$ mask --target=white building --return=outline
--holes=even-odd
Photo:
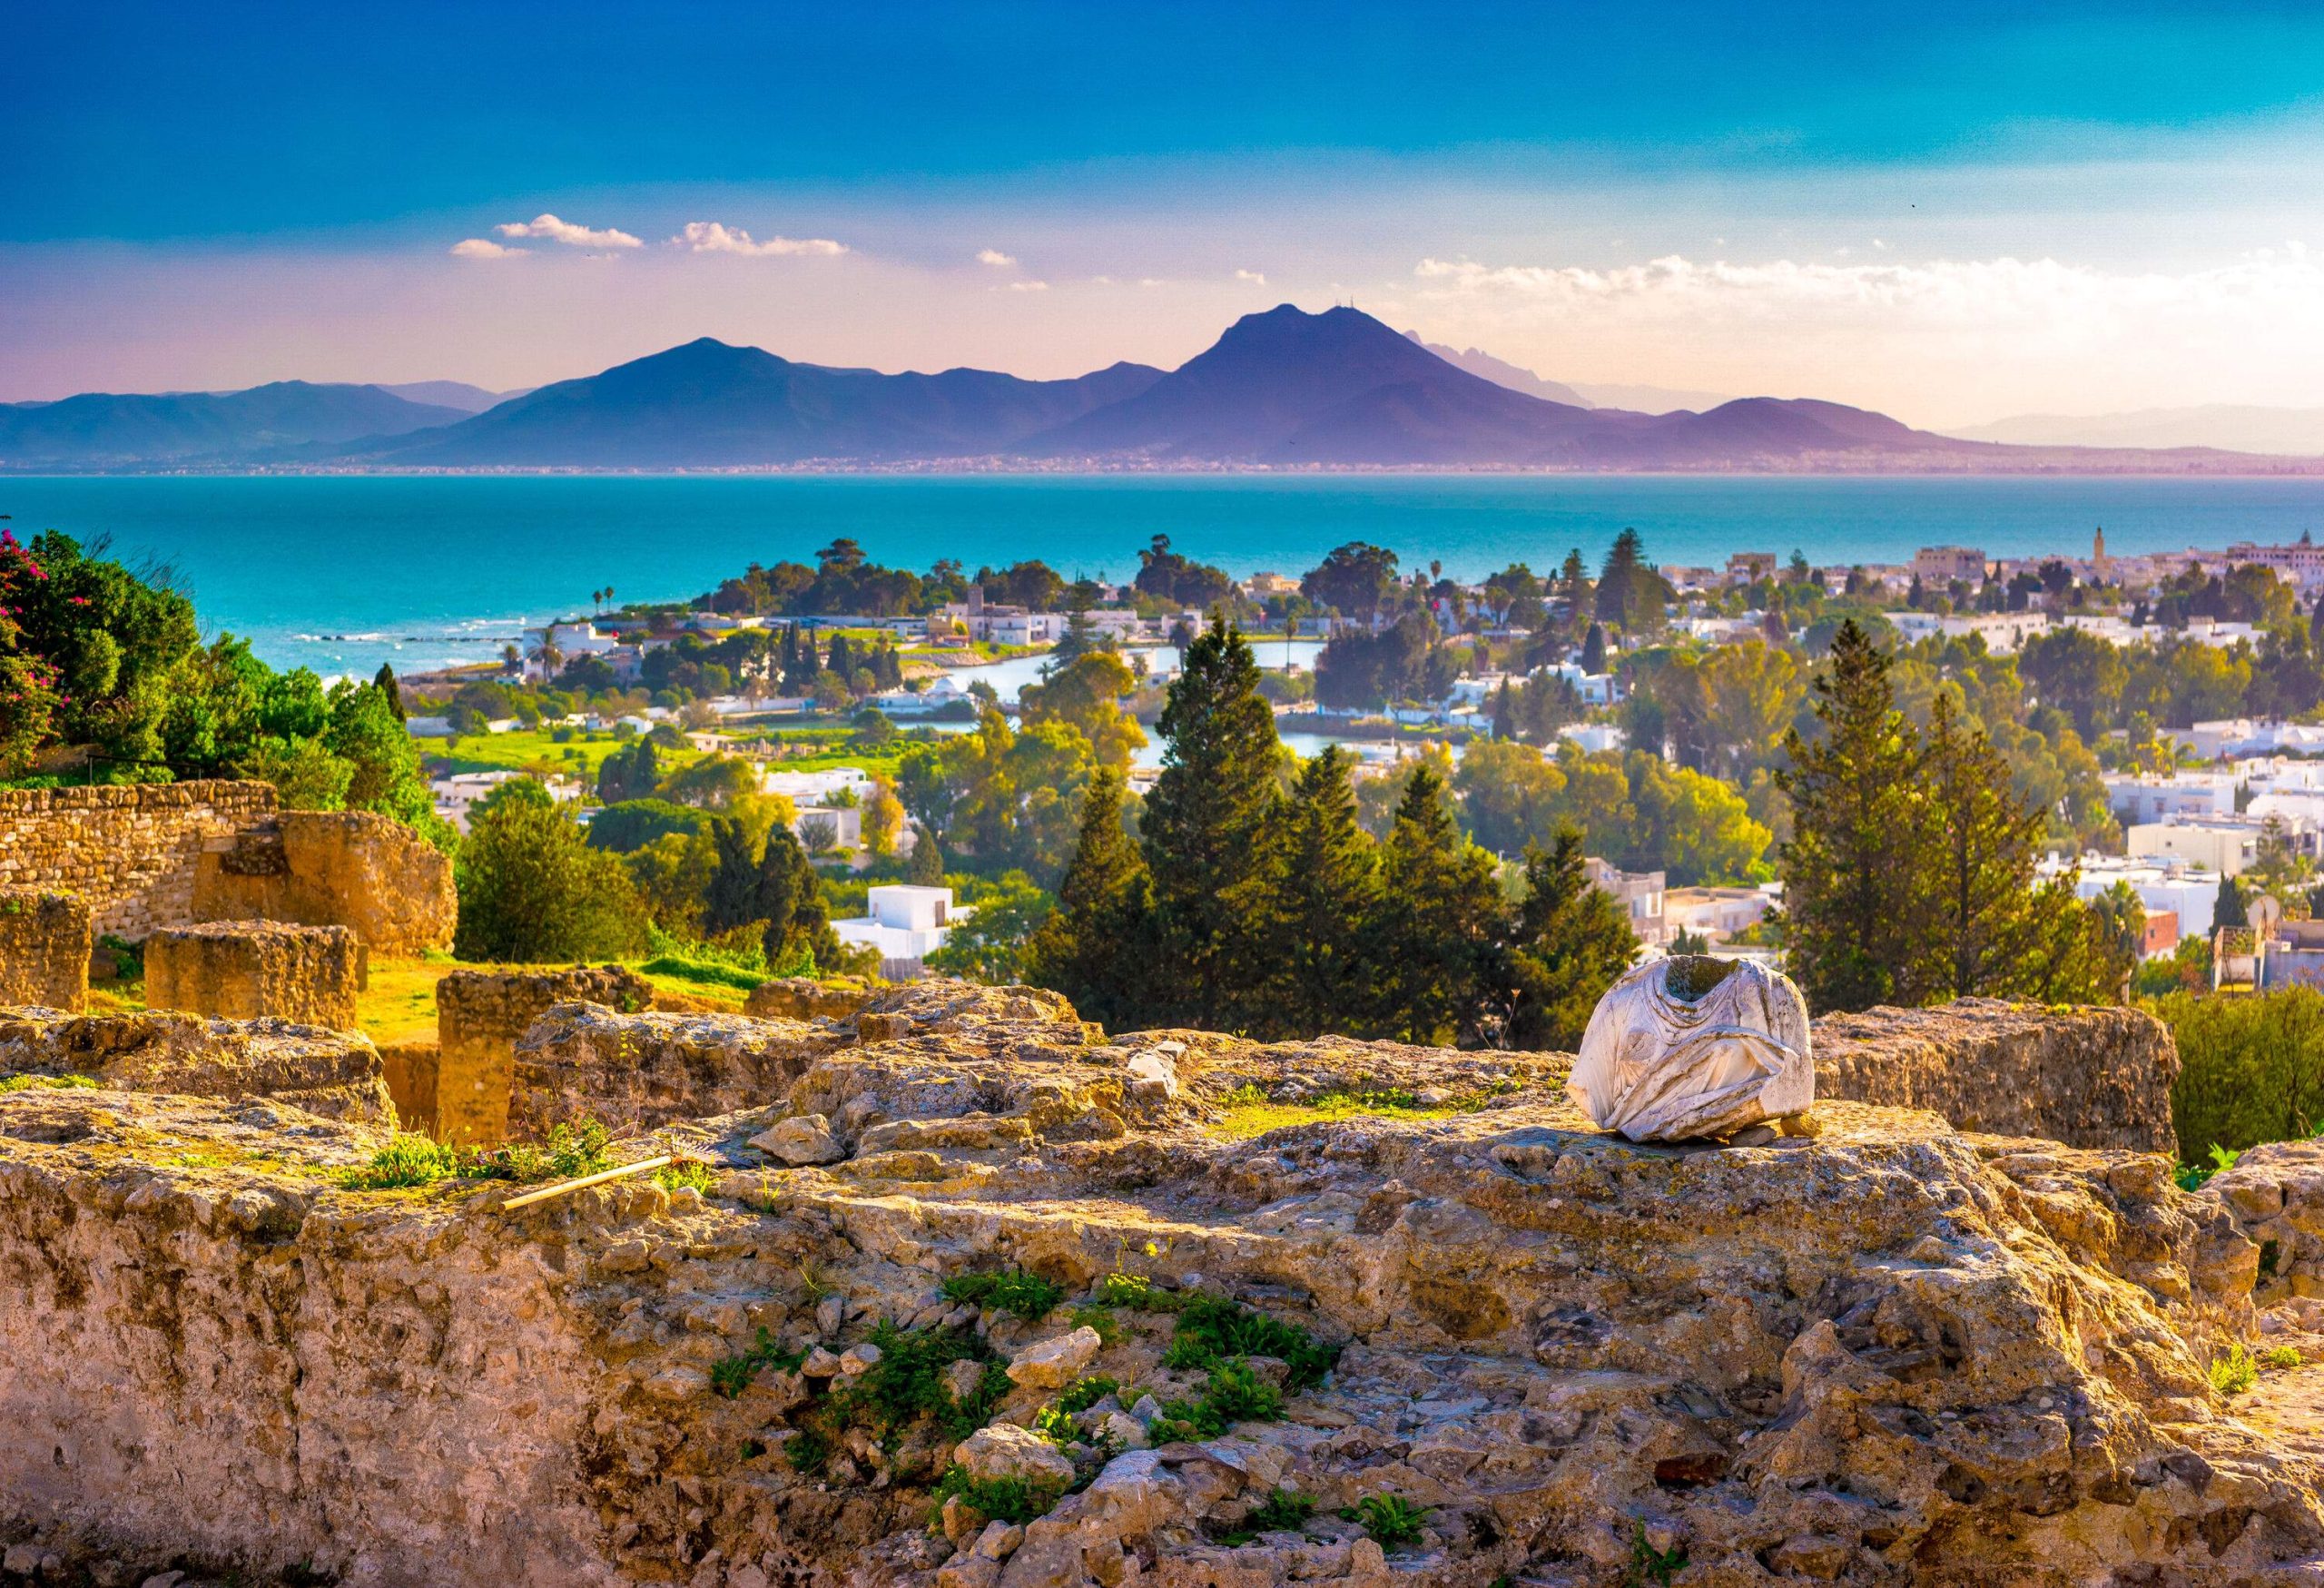
[[[456,774],[431,781],[429,785],[437,814],[448,821],[462,834],[469,833],[472,808],[502,784],[527,774],[507,770]],[[581,789],[576,782],[560,776],[542,780],[552,799],[560,804],[570,804],[580,798]]]
[[[1745,887],[1696,887],[1667,890],[1663,901],[1664,925],[1672,937],[1684,931],[1711,941],[1727,939],[1763,921],[1773,907],[1775,898],[1766,890]]]
[[[924,957],[944,944],[952,927],[971,912],[953,906],[950,888],[884,883],[868,890],[867,916],[833,922],[833,930],[840,939],[852,946],[873,948],[880,953],[882,975],[897,980],[919,978],[924,972]]]
[[[2221,817],[2179,817],[2162,822],[2126,825],[2125,850],[2131,858],[2160,861],[2172,859],[2208,868],[2227,878],[2238,875],[2256,862],[2263,826],[2259,820],[2237,816]]]
[[[2177,816],[2215,816],[2234,814],[2237,779],[2230,772],[2182,772],[2169,775],[2113,774],[2103,776],[2111,809],[2124,824],[2154,824]]]
[[[870,793],[872,782],[872,774],[859,767],[842,766],[807,771],[780,771],[771,765],[761,773],[763,792],[788,797],[797,805],[826,805],[842,790],[853,791],[859,804]]]
[[[2051,621],[2045,613],[2030,611],[1940,615],[1910,611],[1895,611],[1884,615],[1903,638],[1914,643],[1940,634],[1951,639],[1974,635],[1984,638],[1988,652],[1996,655],[2014,654],[2027,641],[2048,631]]]
[[[1626,748],[1627,731],[1619,725],[1610,724],[1579,723],[1567,725],[1557,730],[1557,737],[1574,744],[1585,753],[1618,752]]]
[[[832,851],[851,853],[862,847],[862,808],[854,805],[804,805],[798,808],[791,828],[811,853]]]
[[[583,656],[606,656],[621,646],[617,636],[598,632],[592,622],[579,621],[553,623],[545,627],[526,630],[523,637],[524,677],[537,682],[552,676],[566,662]],[[537,655],[546,647],[558,654],[555,667],[548,665]]]
[[[2250,542],[2240,542],[2229,546],[2225,554],[2227,564],[2266,567],[2306,591],[2324,584],[2324,547],[2313,544],[2309,534],[2303,533],[2299,540],[2294,544],[2262,547]]]
[[[1664,915],[1666,873],[1658,871],[1632,873],[1623,872],[1600,858],[1584,857],[1584,872],[1589,883],[1610,894],[1626,912],[1631,930],[1643,945],[1662,946],[1669,936]]]
[[[2218,871],[2174,861],[2155,862],[2087,853],[2081,857],[2076,895],[2086,902],[2110,890],[2116,882],[2127,882],[2150,911],[2176,914],[2179,939],[2208,936],[2222,880]],[[2044,872],[2053,874],[2057,867],[2045,865]]]

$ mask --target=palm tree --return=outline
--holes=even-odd
[[[559,670],[565,656],[547,631],[544,629],[541,640],[527,653],[527,659],[539,664],[545,676],[553,676]]]

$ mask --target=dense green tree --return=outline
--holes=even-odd
[[[1836,634],[1827,667],[1812,686],[1817,733],[1812,741],[1794,728],[1785,740],[1788,766],[1777,773],[1777,784],[1792,803],[1794,831],[1779,857],[1786,888],[1783,918],[1790,973],[1817,1011],[1859,1010],[1897,998],[1900,974],[1912,958],[1919,917],[1918,876],[1928,846],[1916,787],[1918,756],[1909,725],[1895,706],[1887,657],[1852,620]]]
[[[458,863],[458,912],[454,945],[456,957],[473,962],[574,962],[625,957],[643,951],[646,915],[620,858],[588,846],[572,815],[561,806],[510,796],[476,823]]]
[[[1027,944],[1054,909],[1054,900],[1020,871],[1011,871],[982,886],[974,898],[972,914],[950,930],[944,945],[926,957],[927,967],[942,974],[960,976],[990,984],[1009,984],[1022,980]]]
[[[1502,910],[1493,860],[1461,835],[1448,811],[1435,771],[1423,764],[1413,775],[1381,855],[1381,907],[1370,919],[1368,956],[1380,984],[1380,1028],[1407,1041],[1441,1044],[1477,1036],[1485,992],[1499,983]]]
[[[915,839],[907,862],[907,880],[915,886],[942,886],[946,878],[940,843],[925,823],[914,824]]]
[[[1602,675],[1607,669],[1607,637],[1602,623],[1591,622],[1589,626],[1579,657],[1579,665],[1583,674],[1589,676]]]
[[[759,861],[761,850],[747,827],[738,817],[713,817],[708,832],[712,846],[712,869],[702,897],[703,929],[709,935],[719,936],[766,917],[759,912]]]
[[[1264,970],[1243,1012],[1245,1029],[1270,1036],[1305,1036],[1354,1028],[1366,1020],[1375,1001],[1377,967],[1366,961],[1365,928],[1380,906],[1379,858],[1372,840],[1359,824],[1347,754],[1330,745],[1304,764],[1280,817],[1268,827],[1267,886],[1260,896],[1256,930]]]
[[[1041,680],[1023,686],[1018,698],[1020,723],[1029,729],[1049,721],[1070,725],[1087,740],[1098,764],[1124,770],[1148,741],[1136,720],[1122,709],[1120,702],[1137,687],[1137,678],[1121,658],[1105,650],[1089,650],[1060,665],[1053,661]]]
[[[821,878],[802,844],[787,826],[778,824],[769,829],[758,865],[752,919],[764,922],[763,948],[766,963],[779,973],[803,969],[810,961],[819,969],[837,969],[845,954],[832,927],[822,898]]]
[[[1184,668],[1169,687],[1158,726],[1168,745],[1142,819],[1142,846],[1156,900],[1157,1011],[1170,1018],[1213,1023],[1237,1006],[1258,969],[1249,931],[1265,878],[1265,833],[1277,804],[1280,751],[1272,709],[1258,693],[1258,669],[1250,646],[1237,629],[1216,618],[1188,646]]]
[[[655,797],[660,781],[658,750],[647,740],[636,739],[613,749],[599,764],[596,792],[601,802],[609,804]]]
[[[1316,607],[1335,611],[1348,619],[1368,624],[1389,600],[1396,584],[1398,557],[1393,550],[1363,542],[1349,542],[1332,550],[1316,567],[1301,577],[1301,593]]]
[[[1570,830],[1559,833],[1549,849],[1529,848],[1525,859],[1523,895],[1517,905],[1507,960],[1509,1012],[1503,1037],[1505,1046],[1521,1050],[1575,1050],[1600,997],[1634,960],[1639,944],[1623,909],[1611,895],[1587,882],[1580,834]]]
[[[703,810],[656,799],[645,799],[617,803],[602,807],[588,824],[588,837],[591,846],[621,853],[637,850],[668,833],[706,833],[714,818]]]
[[[432,794],[422,774],[417,745],[390,707],[385,695],[374,686],[340,681],[329,691],[329,720],[321,737],[330,753],[352,764],[353,771],[345,797],[346,808],[385,814],[417,828],[442,843],[450,842],[449,829],[434,812]]]
[[[1058,891],[1056,907],[1032,934],[1022,954],[1021,970],[1028,980],[1064,993],[1084,1015],[1115,1030],[1145,1023],[1152,989],[1147,977],[1152,891],[1143,855],[1123,825],[1123,782],[1119,771],[1104,767],[1092,779],[1084,803],[1077,846]]]
[[[391,711],[399,722],[407,719],[401,697],[399,684],[389,664],[382,662],[372,681],[375,687],[381,691]]]

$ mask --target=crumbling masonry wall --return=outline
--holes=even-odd
[[[449,948],[458,919],[452,861],[409,827],[384,816],[364,812],[282,812],[268,822],[205,842],[197,858],[192,905],[196,920],[270,920],[313,925],[349,927],[373,953],[401,957]]]
[[[625,967],[609,965],[537,973],[450,972],[437,984],[438,1043],[433,1072],[415,1069],[411,1077],[427,1087],[412,1098],[418,1113],[434,1119],[438,1139],[460,1145],[493,1145],[507,1135],[515,1044],[537,1019],[556,1004],[578,1001],[622,1011],[645,1010],[653,1002],[653,985]]]
[[[271,922],[218,922],[158,930],[146,942],[146,998],[149,1007],[241,1020],[272,1016],[343,1031],[356,1026],[356,996],[365,984],[364,948],[349,927],[290,925]]]
[[[0,1006],[32,1005],[78,1012],[85,1007],[93,936],[89,906],[76,895],[34,888],[0,888]]]
[[[2054,1139],[2075,1147],[2177,1152],[2170,1097],[2180,1062],[2168,1027],[2142,1011],[2119,1008],[2054,1008],[1972,997],[1929,1009],[1880,1008],[1817,1020],[1812,1030],[1817,1097],[1931,1110],[1964,1130]]]
[[[0,884],[72,892],[88,902],[94,932],[140,941],[160,926],[182,924],[199,918],[194,911],[194,878],[202,845],[274,814],[277,796],[271,784],[206,780],[173,784],[0,791]]]

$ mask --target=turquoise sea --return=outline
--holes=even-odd
[[[1109,476],[0,477],[0,508],[20,537],[52,527],[84,538],[109,536],[118,554],[171,565],[210,626],[248,635],[273,663],[366,674],[385,658],[402,671],[494,656],[529,620],[590,608],[590,591],[610,585],[621,598],[683,598],[754,561],[804,560],[836,536],[854,537],[876,560],[922,569],[940,557],[996,563],[1039,557],[1064,572],[1128,577],[1153,534],[1241,576],[1264,569],[1295,576],[1337,543],[1364,538],[1465,577],[1522,560],[1545,572],[1575,546],[1595,565],[1621,527],[1637,527],[1656,561],[1718,566],[1738,549],[1802,550],[1814,564],[1906,560],[1917,546],[1955,541],[1997,555],[2086,551],[2098,525],[2118,553],[2284,539],[2324,530],[2324,478],[1992,478],[1571,476]]]

